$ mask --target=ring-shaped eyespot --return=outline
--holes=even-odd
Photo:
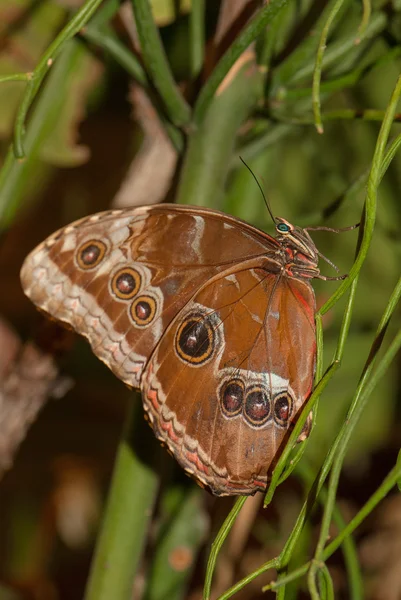
[[[142,279],[139,273],[134,268],[126,267],[118,270],[113,276],[110,284],[112,293],[118,298],[124,300],[128,300],[136,296],[141,286]]]
[[[242,379],[234,378],[225,381],[221,387],[219,392],[222,411],[227,418],[231,418],[236,416],[242,412],[245,398],[245,387]]]
[[[287,427],[289,422],[292,415],[294,403],[293,399],[291,395],[288,391],[284,391],[279,393],[274,397],[273,406],[273,414],[275,423],[281,427]]]
[[[94,268],[100,264],[104,257],[106,253],[107,247],[103,241],[93,239],[85,242],[77,249],[76,254],[76,261],[79,267],[84,270],[89,270]]]
[[[175,348],[178,355],[183,361],[192,365],[199,365],[205,363],[212,356],[215,346],[216,339],[214,327],[212,321],[207,315],[201,314],[192,314],[186,318],[178,328],[175,339]]]
[[[157,304],[156,300],[152,296],[146,295],[142,295],[137,297],[131,305],[129,309],[131,317],[136,325],[139,327],[145,327],[151,324],[156,314],[157,310]]]
[[[259,427],[263,426],[271,417],[271,409],[269,395],[266,389],[259,385],[256,385],[249,389],[246,396],[244,411],[245,418],[252,426]]]

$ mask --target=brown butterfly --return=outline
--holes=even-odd
[[[307,230],[295,227],[282,218],[275,218],[277,237],[273,237],[240,220],[214,210],[165,204],[155,206],[103,212],[80,220],[58,231],[37,247],[25,260],[21,273],[22,286],[27,296],[39,307],[56,319],[70,325],[89,340],[93,351],[123,382],[142,390],[144,407],[157,437],[165,443],[183,468],[216,495],[252,494],[266,488],[270,472],[295,420],[312,389],[316,351],[314,314],[316,299],[309,279],[319,277],[318,252]],[[301,437],[308,436],[308,426]]]

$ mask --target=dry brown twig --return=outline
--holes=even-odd
[[[49,354],[44,354],[32,341],[22,344],[17,335],[5,321],[0,318],[0,345],[2,349],[0,363],[0,478],[12,464],[14,457],[30,426],[50,396],[59,398],[64,395],[71,386],[71,380],[59,376],[58,368],[53,357]]]

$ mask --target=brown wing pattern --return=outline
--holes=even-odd
[[[130,385],[139,386],[143,368],[167,326],[204,282],[232,264],[252,256],[276,251],[278,246],[275,240],[242,222],[216,211],[169,205],[156,206],[101,213],[78,221],[52,235],[28,256],[21,271],[21,280],[25,292],[35,304],[55,318],[70,325],[89,340],[95,354],[109,366],[117,376]]]
[[[217,495],[251,494],[266,487],[270,467],[287,436],[291,424],[311,390],[315,363],[314,294],[310,282],[266,272],[266,262],[261,261],[261,266],[216,277],[212,283],[207,283],[181,311],[170,325],[147,366],[143,378],[144,405],[158,438],[165,442],[182,466]]]

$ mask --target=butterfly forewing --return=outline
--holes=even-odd
[[[214,211],[195,211],[191,209],[163,205],[102,213],[78,221],[52,235],[28,256],[21,271],[21,280],[25,292],[35,304],[54,318],[70,325],[79,333],[87,337],[95,354],[109,366],[117,376],[130,385],[139,386],[141,373],[147,360],[169,323],[202,284],[209,278],[234,262],[266,251],[266,244],[275,249],[276,241],[251,227],[228,216],[223,218]]]

